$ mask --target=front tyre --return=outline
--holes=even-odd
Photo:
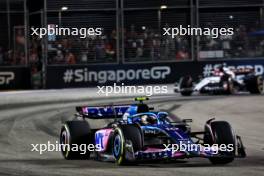
[[[84,151],[80,151],[80,145],[89,145],[91,142],[92,137],[90,128],[89,124],[85,121],[67,121],[62,127],[61,129],[60,138],[61,152],[64,158],[68,160],[77,159],[89,159],[90,155],[90,153],[88,150]]]
[[[184,76],[183,78],[182,76],[179,82],[179,86],[180,92],[182,96],[190,96],[193,92],[193,80],[191,76]]]
[[[234,160],[236,144],[235,136],[232,129],[230,124],[228,122],[224,121],[214,121],[210,123],[211,127],[211,131],[206,125],[205,130],[204,143],[209,145],[218,144],[218,146],[222,146],[220,145],[223,144],[227,146],[232,146],[233,150],[231,151],[219,151],[220,154],[224,156],[222,157],[213,157],[209,158],[210,162],[213,164],[227,164],[233,161]]]
[[[223,93],[227,95],[229,95],[234,94],[235,90],[234,92],[234,85],[232,81],[230,80],[226,80],[228,81],[223,81],[222,84],[224,92]]]
[[[112,146],[112,151],[118,165],[124,165],[129,163],[131,159],[127,158],[128,154],[127,147],[126,145],[132,145],[133,151],[133,153],[142,149],[142,137],[140,129],[137,126],[133,125],[122,125],[118,127],[114,130],[114,132]]]

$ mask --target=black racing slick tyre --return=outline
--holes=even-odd
[[[229,75],[224,75],[223,77],[222,75],[220,82],[220,86],[222,87],[222,91],[218,92],[217,93],[229,95],[234,93],[234,84],[232,80]]]
[[[248,91],[252,94],[261,94],[263,91],[263,77],[261,76],[253,76],[253,77],[249,79],[246,85]]]
[[[135,125],[119,125],[114,131],[112,146],[112,151],[118,165],[125,165],[130,163],[130,161],[127,157],[126,152],[128,152],[126,149],[126,145],[132,144],[133,152],[136,152],[142,149],[142,136],[141,131],[139,127]]]
[[[220,145],[223,144],[228,147],[226,148],[229,150],[225,151],[217,151],[223,156],[217,157],[210,157],[209,159],[212,164],[227,164],[233,161],[236,151],[235,152],[236,147],[236,143],[235,136],[232,129],[230,124],[228,122],[224,121],[214,121],[210,123],[211,127],[211,131],[207,126],[205,129],[204,144],[208,144],[210,145],[217,144],[218,146],[222,146]]]
[[[182,76],[179,82],[179,86],[180,92],[182,96],[190,96],[193,92],[193,81],[191,76],[184,76],[183,78]]]
[[[234,86],[232,81],[228,80],[229,81],[224,81],[222,82],[223,90],[224,90],[223,93],[227,95],[235,94],[234,93]]]
[[[89,159],[90,157],[90,151],[86,150],[86,151],[80,148],[80,145],[86,145],[85,148],[87,148],[87,147],[91,142],[92,137],[90,127],[87,121],[68,121],[62,126],[60,136],[61,152],[64,158],[68,160],[79,159]]]

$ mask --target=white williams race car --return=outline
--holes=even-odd
[[[260,75],[256,75],[253,69],[238,69],[232,70],[227,67],[221,65],[211,73],[209,77],[200,78],[198,83],[194,84],[192,76],[185,76],[180,79],[179,83],[176,83],[175,88],[175,92],[180,92],[184,96],[190,96],[193,92],[213,94],[232,94],[238,91],[247,91],[253,94],[261,94],[263,91],[263,77]]]

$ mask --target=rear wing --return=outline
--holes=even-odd
[[[131,105],[107,105],[105,106],[80,106],[76,107],[76,111],[81,115],[86,118],[95,119],[105,119],[118,118],[122,118],[124,114],[130,106]]]
[[[252,68],[246,68],[242,67],[244,68],[232,69],[230,70],[232,71],[237,75],[244,75],[252,73],[254,73],[254,69]]]

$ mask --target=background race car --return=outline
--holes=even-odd
[[[200,78],[197,84],[194,84],[192,76],[185,76],[180,79],[179,83],[176,83],[174,91],[179,92],[184,96],[190,96],[194,92],[204,93],[219,94],[232,94],[239,91],[247,91],[253,94],[261,94],[263,91],[263,79],[262,75],[257,75],[253,69],[230,69],[225,66],[221,65],[213,71],[209,77]]]

